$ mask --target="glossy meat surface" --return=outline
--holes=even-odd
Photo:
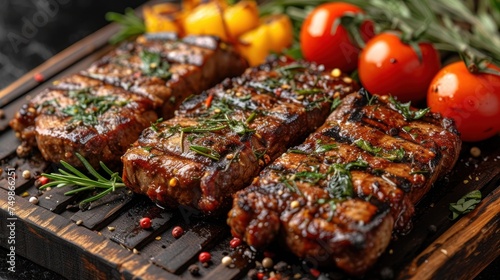
[[[120,158],[146,127],[157,120],[158,116],[170,117],[183,99],[191,95],[199,93],[227,77],[241,74],[248,65],[231,47],[211,36],[187,37],[180,41],[170,35],[141,36],[137,41],[124,43],[83,72],[57,80],[49,89],[42,92],[22,107],[10,124],[25,145],[37,146],[46,160],[54,162],[65,160],[76,166],[81,166],[80,162],[74,154],[79,152],[97,168],[99,161],[114,165],[121,164]]]
[[[81,162],[76,158],[75,153],[79,153],[86,158],[95,166],[99,166],[99,160],[109,163],[119,163],[119,158],[135,140],[142,130],[157,118],[152,101],[139,95],[133,94],[123,89],[80,75],[73,75],[60,80],[53,88],[42,92],[21,108],[16,118],[11,123],[14,129],[19,132],[20,138],[28,141],[33,145],[37,145],[45,159],[54,162],[64,160],[75,166],[81,166]]]
[[[129,149],[122,159],[124,165],[123,178],[127,186],[136,192],[146,194],[154,201],[162,205],[173,207],[180,205],[189,206],[207,213],[214,213],[228,205],[231,195],[236,191],[248,185],[263,167],[284,152],[292,145],[299,143],[311,132],[323,123],[331,110],[332,102],[354,90],[356,86],[351,80],[336,77],[316,66],[282,59],[256,68],[248,69],[241,77],[229,79],[199,96],[193,97],[184,102],[174,118],[157,124],[145,130],[133,148]]]
[[[230,46],[214,37],[208,36],[190,36],[180,39],[169,33],[161,35],[148,35],[141,37],[135,42],[126,43],[117,48],[87,69],[84,74],[94,78],[123,87],[128,90],[148,97],[153,100],[158,108],[159,117],[170,118],[183,100],[190,95],[198,94],[228,77],[233,77],[241,74],[248,66],[247,62]]]
[[[340,105],[328,118],[326,123],[309,136],[304,143],[289,150],[261,172],[251,186],[236,193],[228,219],[233,235],[242,238],[251,246],[263,248],[276,239],[281,239],[288,249],[298,256],[314,258],[323,265],[334,264],[352,275],[361,275],[373,264],[389,242],[392,231],[404,232],[410,227],[415,205],[429,189],[438,177],[450,171],[458,157],[461,143],[453,124],[448,120],[430,113],[418,120],[406,120],[393,103],[389,102],[387,97],[372,97],[362,91],[345,97]]]

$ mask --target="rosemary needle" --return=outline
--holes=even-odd
[[[58,169],[59,173],[41,174],[44,176],[52,180],[52,181],[41,186],[40,189],[51,187],[55,187],[59,188],[69,186],[75,186],[79,187],[65,193],[65,195],[72,195],[83,191],[94,190],[97,188],[104,190],[99,193],[91,197],[85,199],[80,202],[80,208],[84,209],[88,204],[101,198],[119,188],[125,187],[125,186],[118,172],[112,172],[103,162],[99,162],[101,167],[110,177],[106,178],[96,171],[82,155],[76,153],[77,156],[92,177],[90,177],[81,172],[70,164],[62,160],[60,162],[65,169]]]

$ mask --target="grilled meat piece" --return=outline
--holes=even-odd
[[[93,166],[99,166],[99,161],[115,164],[119,163],[120,157],[135,140],[144,128],[157,119],[153,104],[150,99],[129,92],[121,88],[106,84],[100,81],[76,74],[60,80],[57,85],[40,93],[27,104],[23,106],[11,122],[11,126],[18,132],[20,138],[32,145],[38,144],[39,149],[46,160],[54,162],[64,160],[75,166],[83,165],[73,153],[79,153],[89,160]]]
[[[122,158],[124,166],[123,177],[125,184],[135,192],[146,194],[154,201],[162,205],[173,207],[180,205],[193,207],[207,213],[213,213],[229,204],[231,195],[248,184],[266,164],[280,155],[291,145],[299,143],[312,131],[324,122],[331,110],[332,102],[353,91],[356,86],[346,77],[333,77],[319,66],[289,61],[283,59],[248,70],[240,77],[229,79],[199,96],[194,97],[184,102],[174,118],[154,125],[144,131],[137,142]]]
[[[408,120],[400,113],[402,107],[388,101],[387,96],[370,98],[364,90],[343,99],[341,104],[328,118],[325,124],[308,137],[304,143],[290,150],[264,169],[251,186],[236,193],[228,219],[233,235],[241,238],[254,247],[264,247],[279,236],[287,248],[300,257],[310,257],[322,264],[333,264],[353,275],[363,274],[375,261],[388,244],[392,231],[404,232],[410,227],[414,206],[429,189],[436,179],[451,170],[459,154],[461,143],[452,121],[430,113],[418,120]]]
[[[154,101],[155,105],[159,108],[158,113],[162,118],[170,118],[183,100],[190,95],[198,94],[220,82],[225,78],[240,75],[248,66],[247,62],[229,45],[214,37],[208,36],[189,36],[182,39],[178,39],[170,33],[141,36],[136,42],[128,42],[117,48],[82,73],[91,77],[121,86],[130,91],[147,96]]]
[[[140,37],[137,41],[125,43],[78,75],[73,75],[55,82],[53,87],[43,92],[21,108],[11,122],[11,126],[22,141],[32,146],[38,146],[46,160],[56,162],[63,159],[77,166],[82,165],[74,154],[79,153],[85,157],[97,168],[100,161],[110,164],[120,164],[120,158],[126,150],[138,137],[141,131],[158,118],[156,112],[165,117],[170,117],[183,99],[192,94],[197,94],[227,77],[241,74],[247,66],[246,62],[229,46],[210,36],[190,37],[179,40],[169,34]]]

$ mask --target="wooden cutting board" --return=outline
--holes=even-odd
[[[242,246],[236,250],[229,247],[230,233],[223,217],[218,220],[200,217],[196,211],[182,208],[172,211],[163,210],[145,198],[122,190],[110,195],[86,212],[73,206],[79,197],[64,196],[65,190],[53,189],[40,194],[32,179],[23,179],[22,172],[29,169],[33,175],[53,171],[56,166],[45,162],[36,151],[29,158],[20,158],[15,154],[19,142],[7,124],[22,104],[48,86],[56,79],[85,68],[113,47],[107,44],[108,38],[117,31],[117,26],[110,25],[65,50],[30,72],[0,92],[0,107],[7,115],[0,120],[0,165],[3,171],[0,176],[0,218],[2,225],[0,229],[1,245],[9,250],[8,238],[11,233],[7,225],[15,223],[15,253],[71,279],[241,279],[263,258],[263,254]],[[396,236],[373,269],[366,275],[366,279],[394,278],[403,279],[464,279],[473,277],[500,255],[500,136],[473,145],[482,149],[481,157],[473,158],[469,153],[472,144],[464,144],[460,158],[453,172],[438,182],[417,207],[413,230],[405,236]],[[317,275],[314,259],[300,260],[274,247],[269,249],[276,263],[282,259],[290,265],[286,272],[291,275],[299,274],[303,277],[315,279]],[[472,190],[481,190],[484,199],[474,211],[454,221],[450,220],[448,205]],[[212,253],[212,263],[204,268],[196,259],[201,250]],[[344,278],[341,272],[331,268],[319,268],[321,275],[336,279]],[[140,229],[138,220],[145,215],[152,216],[152,230]],[[220,260],[227,255],[233,256],[236,261],[234,267],[225,267]],[[181,238],[175,239],[170,232],[176,226],[181,226],[186,231]],[[196,263],[200,269],[200,276],[193,277],[187,267]],[[34,195],[39,195],[39,205],[34,205],[27,200]],[[39,82],[34,79],[35,74],[44,76],[46,82]],[[14,193],[8,191],[12,181],[15,189]],[[10,176],[11,169],[16,176]]]

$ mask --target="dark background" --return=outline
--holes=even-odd
[[[107,24],[104,18],[105,13],[109,11],[123,12],[126,7],[136,7],[146,0],[0,0],[0,90],[27,72],[67,47]],[[5,261],[7,250],[0,246],[0,279],[17,279],[58,280],[64,278],[37,265],[17,255],[16,267],[17,271],[14,275],[6,273],[8,267]],[[498,258],[494,263],[487,268],[477,279],[496,279],[500,273],[500,262]],[[42,8],[45,3],[51,3],[52,10],[48,12]]]
[[[5,87],[28,71],[42,63],[65,48],[102,27],[107,23],[104,18],[105,13],[109,11],[116,11],[122,13],[126,7],[136,7],[147,0],[0,0],[0,89]],[[51,11],[43,8],[46,3],[50,3]]]

